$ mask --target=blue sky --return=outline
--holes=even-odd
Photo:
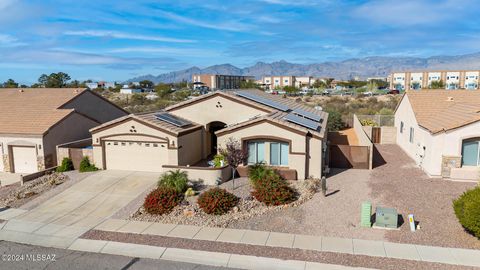
[[[478,19],[480,2],[472,0],[407,0],[359,1],[335,0],[259,0],[199,1],[99,0],[95,1],[79,0],[0,0],[0,82],[12,78],[23,83],[34,83],[40,74],[62,71],[69,73],[74,79],[113,80],[121,81],[138,75],[163,73],[195,66],[204,67],[215,64],[229,63],[241,67],[249,66],[259,61],[269,62],[283,60],[298,63],[333,61],[371,56],[413,56],[452,55],[479,52],[480,48],[480,23]]]

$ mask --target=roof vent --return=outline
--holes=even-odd
[[[451,97],[447,97],[447,101],[454,101],[454,98],[450,96]]]

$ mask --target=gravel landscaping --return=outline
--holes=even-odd
[[[295,260],[344,265],[356,267],[363,267],[379,269],[389,269],[393,270],[402,269],[476,269],[471,267],[416,261],[356,255],[308,250],[304,250],[293,248],[288,248],[261,246],[199,240],[140,234],[125,233],[91,230],[81,236],[81,238],[88,239],[112,241],[165,247],[198,250],[264,257],[277,258],[285,260]]]
[[[313,198],[297,208],[286,209],[280,212],[271,212],[245,220],[231,222],[228,227],[246,229],[308,234],[313,235],[355,238],[359,239],[382,240],[395,242],[465,248],[480,248],[480,241],[464,231],[455,216],[452,206],[452,200],[462,194],[465,190],[475,187],[476,183],[458,182],[428,178],[397,145],[381,145],[376,146],[386,163],[371,171],[365,170],[354,170],[334,171],[328,179],[329,196],[325,197],[317,193]],[[370,201],[374,207],[379,206],[396,208],[406,221],[408,214],[413,213],[420,226],[420,230],[413,233],[409,231],[409,224],[405,223],[397,230],[385,230],[360,227],[360,208],[363,201]]]
[[[70,187],[74,184],[85,178],[90,173],[80,173],[77,171],[69,171],[71,172],[59,173],[51,173],[28,182],[21,186],[20,183],[3,187],[0,188],[0,208],[8,207],[15,208],[21,208],[27,210],[31,209],[61,192]]]
[[[239,204],[226,214],[222,215],[211,215],[207,214],[198,206],[197,201],[199,194],[195,196],[189,197],[180,205],[174,208],[171,213],[163,215],[153,215],[146,213],[143,207],[138,208],[134,213],[129,215],[129,219],[133,220],[180,224],[217,227],[227,227],[230,223],[240,220],[248,220],[253,217],[262,215],[273,212],[281,212],[287,209],[293,209],[311,199],[317,191],[319,184],[319,180],[290,181],[290,185],[298,192],[298,199],[290,204],[279,206],[266,206],[253,198],[250,194],[251,188],[247,178],[235,179],[235,189],[233,189],[233,181],[229,181],[220,185],[221,188],[224,188],[235,195],[240,198]],[[139,206],[142,202],[138,201],[126,207],[132,209],[135,205]],[[204,187],[200,194],[209,188]],[[128,213],[124,210],[120,211],[124,214]]]

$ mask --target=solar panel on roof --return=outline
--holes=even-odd
[[[247,92],[236,92],[236,95],[243,97],[262,104],[285,112],[290,110],[291,109],[287,106],[274,101],[267,98],[261,97],[257,95]]]
[[[294,113],[297,115],[302,116],[311,120],[315,121],[320,122],[321,118],[322,120],[321,116],[318,115],[311,112],[305,111],[307,110],[300,109],[296,108],[298,109],[294,109],[293,112]]]
[[[319,123],[306,118],[301,117],[296,115],[292,113],[288,113],[284,118],[286,120],[293,123],[300,125],[309,129],[317,131],[319,129],[320,125]]]
[[[191,124],[192,123],[188,121],[180,118],[169,113],[160,113],[154,115],[157,119],[174,125],[178,127],[183,127],[187,126]]]

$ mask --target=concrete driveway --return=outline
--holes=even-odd
[[[18,242],[34,244],[38,241],[46,241],[46,237],[52,242],[52,246],[59,247],[66,247],[78,237],[111,216],[156,183],[160,174],[156,173],[105,170],[94,174],[88,177],[35,208],[9,219],[0,232],[0,237],[10,234],[5,240],[15,241],[19,239],[26,239]]]

